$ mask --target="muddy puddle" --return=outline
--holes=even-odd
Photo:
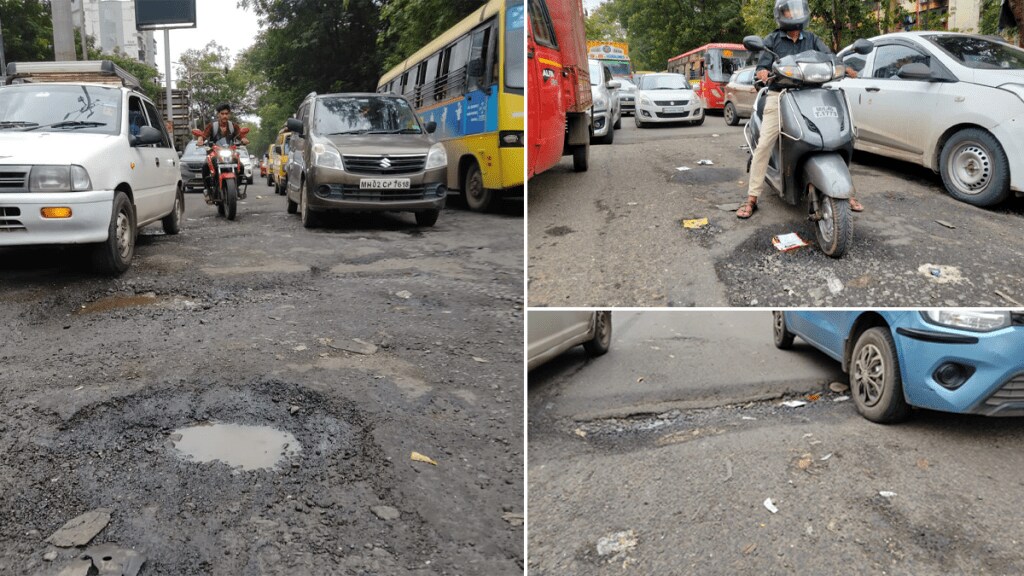
[[[257,426],[222,423],[210,423],[175,430],[172,436],[176,450],[189,459],[199,462],[219,461],[244,470],[254,470],[264,468],[275,468],[301,452],[301,446],[295,436],[288,432],[265,426]]]

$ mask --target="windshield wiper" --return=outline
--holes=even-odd
[[[26,129],[23,131],[31,131],[36,129],[49,127],[60,128],[78,128],[104,126],[108,124],[104,122],[88,121],[63,121],[55,123],[49,125],[35,126]]]
[[[343,131],[332,133],[327,134],[328,136],[333,135],[338,135],[361,134],[365,134],[369,132],[369,129],[362,129],[358,130],[353,130]]]
[[[39,123],[27,121],[9,120],[4,121],[0,121],[0,129],[6,129],[16,127],[20,127],[35,126]]]
[[[376,130],[368,132],[371,134],[419,134],[420,130],[417,128],[400,128],[402,129],[388,130]]]

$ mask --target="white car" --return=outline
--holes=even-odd
[[[560,311],[539,310],[527,312],[528,371],[533,369],[574,347],[582,344],[589,355],[596,356],[604,354],[609,350],[612,330],[611,311],[584,310],[580,311]]]
[[[937,31],[886,34],[871,39],[876,48],[867,55],[858,55],[848,48],[838,54],[848,67],[858,70],[858,78],[844,78],[838,84],[848,95],[857,136],[856,149],[926,166],[939,173],[948,192],[956,199],[978,206],[991,206],[1008,198],[1012,190],[1021,196],[1024,190],[1024,50],[990,37]]]
[[[635,124],[639,129],[650,123],[687,122],[692,125],[702,125],[705,116],[702,101],[682,74],[672,73],[653,73],[644,75],[637,81],[636,96],[636,108],[634,116]]]
[[[590,59],[589,64],[589,73],[591,86],[593,106],[590,110],[593,141],[605,144],[613,144],[614,136],[614,130],[621,128],[621,108],[617,91],[620,86],[620,82],[613,79],[610,70],[599,60]]]
[[[138,228],[160,221],[166,234],[177,234],[185,210],[177,155],[157,107],[137,89],[139,82],[109,61],[17,63],[8,66],[12,85],[0,86],[0,247],[54,244],[94,244],[93,263],[104,272],[122,273],[131,265]]]

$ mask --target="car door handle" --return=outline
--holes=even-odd
[[[881,88],[877,87],[867,87],[864,89],[868,92],[879,92]]]
[[[157,167],[161,166],[160,165],[160,160],[157,156],[157,158],[155,158],[155,162]]]

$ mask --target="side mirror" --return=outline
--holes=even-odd
[[[289,118],[286,122],[286,126],[290,131],[295,133],[301,136],[303,134],[304,128],[302,121],[294,118]]]
[[[859,39],[853,43],[853,50],[857,53],[863,55],[869,54],[873,50],[874,46],[872,42],[868,40],[864,39]]]
[[[620,82],[616,80],[614,80],[607,82],[606,85],[608,88],[613,90],[618,89],[621,87],[621,82]]]
[[[139,131],[139,135],[130,137],[130,142],[132,146],[139,146],[163,143],[163,135],[160,130],[157,129],[150,126],[142,126]]]
[[[483,75],[485,71],[484,67],[483,60],[479,58],[470,61],[467,66],[469,77],[474,78],[479,77]]]
[[[437,127],[437,123],[433,121],[430,121],[425,124],[426,133],[431,134],[435,132]]]
[[[760,51],[764,50],[764,43],[762,38],[758,36],[754,35],[750,35],[743,38],[743,45],[747,50],[752,51]]]
[[[902,79],[909,80],[920,80],[927,81],[932,79],[932,75],[929,66],[919,62],[904,64],[898,71],[897,76]]]

